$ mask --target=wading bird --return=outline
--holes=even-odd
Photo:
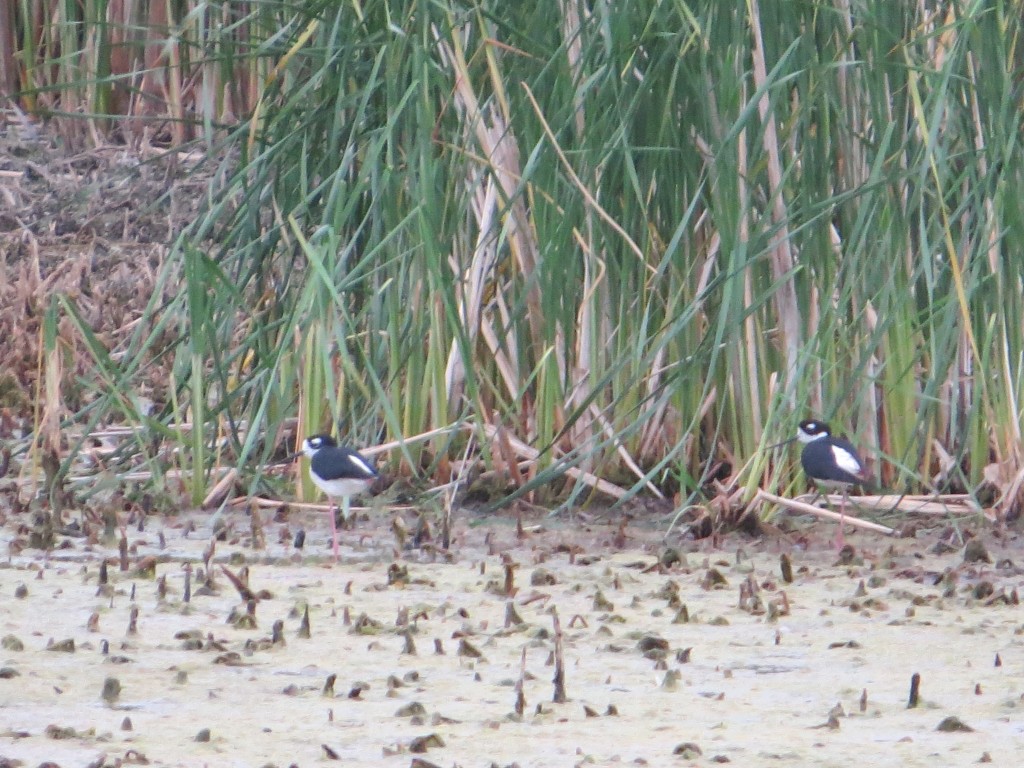
[[[836,541],[837,549],[844,545],[843,527],[849,490],[853,485],[865,485],[869,483],[870,477],[854,445],[844,438],[833,436],[827,423],[816,420],[807,420],[800,422],[796,439],[804,445],[801,454],[801,464],[806,474],[820,486],[841,490],[840,521]]]
[[[313,481],[332,501],[330,513],[333,555],[336,562],[339,556],[335,498],[341,498],[344,518],[348,520],[351,496],[367,491],[379,475],[372,462],[354,449],[339,446],[332,436],[325,434],[318,434],[306,438],[299,453],[294,454],[293,458],[303,454],[310,459],[309,475]]]

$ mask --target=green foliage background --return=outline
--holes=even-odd
[[[302,432],[341,422],[353,442],[378,443],[457,423],[469,426],[392,452],[392,469],[447,479],[448,460],[460,457],[470,434],[485,464],[501,451],[494,427],[541,452],[524,470],[524,487],[577,501],[592,489],[564,471],[577,466],[636,492],[694,493],[715,478],[791,491],[797,475],[784,453],[764,451],[811,414],[843,425],[876,461],[884,486],[905,490],[944,486],[977,489],[989,464],[1009,479],[1020,465],[1020,385],[1024,351],[1022,261],[1021,18],[1014,2],[628,0],[624,2],[391,0],[265,3],[179,5],[168,29],[178,55],[151,64],[201,82],[191,113],[198,137],[224,165],[203,218],[180,234],[167,278],[185,286],[172,306],[153,306],[118,359],[146,361],[161,325],[176,326],[174,407],[147,422],[181,439],[187,462],[204,469],[223,461],[248,469],[269,457],[284,420],[298,416]],[[99,406],[143,422],[109,387],[129,391],[145,368],[111,364],[97,348]],[[98,80],[78,95],[97,99],[121,81],[99,70]],[[56,82],[36,94],[59,94],[73,89]],[[199,474],[192,495],[201,498],[206,482]]]

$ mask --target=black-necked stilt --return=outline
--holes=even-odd
[[[839,489],[842,493],[839,529],[836,540],[837,547],[841,548],[844,542],[843,531],[845,508],[850,487],[854,485],[866,485],[870,477],[853,444],[844,438],[833,436],[827,423],[816,420],[806,420],[799,423],[796,439],[804,444],[801,454],[801,464],[806,474],[819,485]]]
[[[348,520],[351,497],[366,491],[379,476],[372,462],[355,450],[339,446],[333,437],[325,434],[309,436],[303,441],[301,453],[310,459],[310,478],[332,501],[336,498],[342,498],[344,518]],[[336,510],[332,503],[330,514],[334,559],[338,560],[338,540],[335,516]]]

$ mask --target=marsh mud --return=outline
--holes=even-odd
[[[0,533],[0,755],[7,765],[278,766],[331,764],[378,766],[554,766],[577,765],[910,766],[1011,765],[1024,741],[1024,625],[1017,595],[1022,582],[1017,538],[984,540],[988,562],[953,547],[937,555],[931,542],[853,533],[854,556],[840,558],[828,547],[832,527],[816,522],[806,547],[794,547],[786,537],[755,540],[737,534],[716,543],[673,541],[678,557],[664,557],[663,527],[538,517],[519,531],[513,523],[457,515],[450,552],[396,551],[388,514],[364,518],[343,534],[342,561],[331,561],[325,516],[312,511],[261,515],[266,547],[253,550],[247,513],[230,512],[217,542],[207,514],[155,518],[125,530],[127,571],[116,541],[106,546],[73,539],[49,553],[14,547],[13,517]],[[556,704],[554,678],[560,666],[566,701]],[[908,708],[911,678],[920,679],[916,707]],[[782,579],[782,555],[790,560],[792,581]],[[293,547],[299,528],[308,533],[302,550]]]

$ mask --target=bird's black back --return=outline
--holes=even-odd
[[[372,461],[352,449],[334,446],[326,446],[316,452],[312,457],[310,467],[313,473],[325,480],[358,479],[372,479],[377,477],[378,473]]]
[[[863,484],[868,480],[863,462],[852,443],[843,438],[830,436],[830,437],[817,440],[805,444],[801,454],[801,463],[806,474],[814,480],[838,483]],[[856,473],[849,472],[836,463],[834,449],[838,449],[847,453],[855,460],[860,471]]]

